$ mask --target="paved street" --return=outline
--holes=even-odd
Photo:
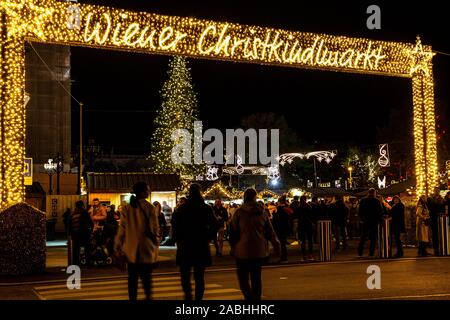
[[[119,278],[114,280],[92,281],[83,282],[81,290],[68,290],[66,284],[56,284],[33,286],[33,292],[42,300],[124,300],[128,299],[127,284],[127,280],[123,278]],[[173,275],[169,276],[158,276],[153,279],[153,299],[181,299],[183,295],[178,275]],[[205,300],[215,299],[216,300],[238,300],[242,297],[238,289],[227,287],[217,283],[206,283]],[[143,299],[144,295],[141,283],[140,285],[138,298]]]
[[[385,261],[375,260],[348,261],[325,263],[295,264],[284,266],[268,266],[263,269],[263,299],[270,300],[303,299],[450,299],[450,258],[431,258],[410,258]],[[58,281],[16,286],[0,286],[0,299],[34,299],[63,300],[67,299],[84,300],[116,300],[127,299],[126,278],[122,276],[117,276],[102,279],[81,281],[82,290],[68,290],[64,281]],[[242,299],[236,277],[234,268],[230,267],[211,269],[206,276],[207,285],[205,299],[230,300],[238,300]],[[153,295],[155,299],[172,299],[179,300],[183,297],[179,281],[178,274],[171,272],[162,275],[158,269],[154,279],[154,286]],[[378,265],[381,269],[381,290],[369,290],[365,284],[369,275],[366,272],[368,265]],[[139,295],[142,297],[142,288]]]

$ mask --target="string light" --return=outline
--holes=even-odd
[[[434,87],[432,67],[432,60],[433,54],[430,46],[423,46],[419,37],[417,36],[416,45],[410,52],[410,75],[412,76],[413,98],[413,113],[414,121],[413,126],[415,158],[416,192],[416,196],[427,195],[431,194],[438,185],[437,143],[436,138],[435,120]]]
[[[207,196],[215,191],[217,192],[217,191],[221,193],[227,197],[228,198],[233,199],[238,198],[237,195],[234,195],[226,190],[226,188],[219,182],[217,183],[216,183],[211,187],[204,192],[203,193],[203,197],[207,197]]]
[[[417,195],[429,194],[438,183],[437,156],[434,105],[434,90],[432,66],[433,53],[430,46],[423,46],[418,38],[416,44],[373,40],[284,30],[230,23],[129,11],[115,8],[50,0],[0,0],[0,12],[4,14],[5,22],[0,23],[1,38],[0,49],[2,55],[0,80],[2,88],[1,114],[3,126],[0,153],[2,169],[0,183],[1,205],[25,200],[23,171],[25,151],[24,65],[25,61],[24,42],[36,40],[42,42],[88,47],[214,59],[347,72],[405,77],[412,78],[414,113],[414,140]],[[161,159],[166,159],[169,154],[160,154]]]
[[[159,173],[172,173],[179,172],[181,176],[186,178],[204,173],[204,166],[192,164],[176,163],[171,160],[171,152],[177,142],[172,139],[172,133],[177,129],[186,129],[192,134],[194,134],[194,123],[198,118],[197,98],[193,87],[191,74],[186,59],[182,57],[174,57],[169,64],[168,78],[161,91],[162,104],[154,121],[156,129],[153,134],[152,141],[152,149],[149,158],[152,163],[152,171]],[[201,147],[201,141],[194,141],[194,146],[191,147],[195,154]]]
[[[278,194],[270,190],[266,189],[264,189],[258,193],[258,198],[264,198],[269,197],[274,198],[278,198],[279,196]]]

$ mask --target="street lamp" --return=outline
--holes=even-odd
[[[55,163],[54,164],[53,159],[48,159],[48,162],[44,164],[44,168],[46,172],[49,176],[49,195],[52,195],[52,176],[56,170],[57,168],[57,163]]]
[[[63,170],[63,159],[60,155],[59,152],[56,159],[56,165],[57,183],[57,195],[60,195],[60,175]]]
[[[349,186],[351,190],[352,188],[352,173],[353,169],[350,165],[348,168],[349,173],[349,177],[348,182],[349,180]]]

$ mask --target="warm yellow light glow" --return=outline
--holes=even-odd
[[[437,145],[435,125],[434,85],[433,81],[432,60],[433,54],[429,46],[426,47],[422,46],[420,38],[417,38],[416,46],[410,53],[410,72],[412,77],[413,91],[414,140],[415,162],[415,173],[417,182],[416,187],[416,196],[427,195],[431,194],[438,183]]]
[[[0,182],[1,205],[24,201],[23,159],[25,155],[24,56],[24,42],[28,40],[69,45],[134,51],[157,54],[180,55],[192,57],[338,71],[406,77],[411,78],[413,87],[415,168],[417,181],[417,195],[429,194],[438,181],[434,104],[434,91],[431,47],[422,45],[419,38],[416,44],[392,42],[309,33],[189,18],[166,16],[106,7],[51,0],[0,0],[0,12],[5,19],[0,25],[1,36],[0,51],[3,58],[0,62],[1,106],[0,114],[3,123],[0,150],[1,177]]]
[[[224,188],[220,182],[219,182],[217,183],[216,183],[211,187],[204,192],[203,193],[203,197],[207,197],[209,195],[214,192],[219,192],[226,196],[227,198],[234,199],[238,198],[238,196],[233,194],[229,192]]]
[[[372,40],[284,30],[190,18],[174,17],[99,6],[75,4],[68,2],[45,0],[0,0],[0,6],[14,20],[8,32],[10,36],[21,36],[56,43],[147,52],[212,58],[224,60],[241,61],[353,72],[358,72],[404,76],[410,76],[409,53],[415,47],[411,44]],[[73,27],[73,21],[80,21],[80,27]],[[78,17],[74,19],[74,8],[78,8]]]

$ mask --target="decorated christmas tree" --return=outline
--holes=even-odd
[[[197,175],[204,173],[204,165],[194,164],[194,142],[192,139],[191,164],[181,163],[174,163],[171,157],[172,151],[177,141],[172,140],[172,133],[178,129],[187,129],[193,137],[194,133],[194,121],[198,120],[198,114],[197,99],[194,90],[190,70],[186,59],[179,56],[174,56],[169,63],[168,78],[163,85],[161,92],[161,105],[154,120],[155,128],[151,143],[151,152],[149,158],[152,162],[152,166],[151,170],[156,173],[179,173],[182,177],[194,179]]]

